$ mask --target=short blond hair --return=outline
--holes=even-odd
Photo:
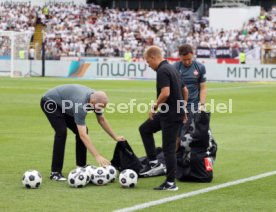
[[[162,50],[157,46],[151,46],[147,48],[144,53],[144,58],[151,57],[160,58],[164,57],[162,55]]]

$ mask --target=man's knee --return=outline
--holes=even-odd
[[[140,124],[139,130],[140,134],[144,134],[147,133],[147,129],[145,125],[146,124],[142,124],[141,126]]]
[[[65,128],[59,128],[61,129],[57,129],[55,130],[55,134],[57,137],[61,137],[61,138],[65,137],[66,139],[67,133],[67,129]]]

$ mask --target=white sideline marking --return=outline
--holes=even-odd
[[[131,207],[119,209],[114,211],[115,212],[129,212],[139,210],[150,207],[158,205],[177,200],[187,198],[201,194],[202,194],[216,190],[240,184],[247,182],[253,181],[267,177],[274,175],[276,175],[276,171],[271,171],[273,172],[269,172],[254,176],[233,181],[202,189],[182,194],[153,201],[141,204],[138,204]],[[172,192],[170,191],[160,191],[163,192]]]

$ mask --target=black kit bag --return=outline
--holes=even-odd
[[[111,162],[112,165],[121,172],[122,171],[126,169],[131,169],[135,171],[137,174],[142,169],[142,165],[140,161],[135,154],[127,141],[120,141],[122,142],[117,142]]]
[[[165,165],[165,160],[163,151],[161,147],[156,147],[157,160],[161,163]],[[144,157],[140,157],[139,159],[143,167],[147,165],[149,161],[147,157],[148,156],[142,156]]]
[[[183,181],[206,182],[211,182],[213,178],[213,164],[215,160],[216,156],[217,149],[217,145],[213,137],[209,128],[210,118],[210,113],[202,112],[193,114],[192,121],[190,127],[185,127],[183,132],[181,134],[181,146],[177,154],[177,169],[176,176],[178,180]]]

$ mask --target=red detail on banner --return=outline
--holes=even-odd
[[[164,58],[169,61],[176,62],[180,60],[181,59],[177,58],[170,57],[168,58]]]
[[[213,169],[212,164],[210,160],[211,159],[207,157],[205,158],[204,159],[205,167],[206,171],[212,171]]]
[[[239,64],[239,59],[231,58],[218,58],[217,61],[218,64]]]

